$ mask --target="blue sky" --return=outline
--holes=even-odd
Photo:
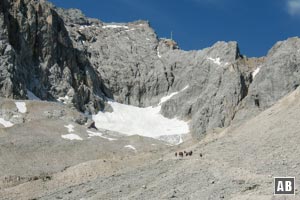
[[[173,32],[173,37],[182,49],[187,50],[201,49],[210,46],[218,41],[238,41],[241,51],[241,53],[249,57],[266,55],[268,51],[277,41],[300,35],[300,0],[72,0],[49,0],[58,7],[69,8],[77,8],[82,10],[86,16],[97,18],[105,22],[128,22],[141,19],[150,21],[151,25],[155,30],[159,37],[169,37],[172,30]]]

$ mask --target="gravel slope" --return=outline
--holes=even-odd
[[[190,142],[177,147],[169,147],[169,149],[156,152],[145,152],[133,157],[129,156],[127,160],[120,160],[108,159],[109,166],[104,174],[104,167],[94,163],[104,162],[102,160],[87,162],[55,174],[51,180],[38,180],[2,190],[0,194],[5,199],[28,199],[32,198],[45,199],[234,199],[238,200],[247,199],[282,199],[273,196],[273,176],[295,176],[298,186],[300,173],[299,169],[300,165],[299,157],[300,151],[297,145],[300,141],[300,123],[300,90],[298,89],[270,108],[245,123],[222,130],[216,130],[201,141],[196,143]],[[175,150],[190,150],[191,148],[194,152],[193,156],[180,159],[174,157]],[[88,178],[92,172],[96,172],[93,178]],[[298,193],[293,199],[299,199]],[[202,153],[203,157],[198,156]]]

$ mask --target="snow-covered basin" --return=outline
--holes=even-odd
[[[158,105],[154,107],[150,107],[142,108],[123,104],[112,101],[109,101],[108,104],[113,108],[113,112],[100,112],[96,115],[93,115],[93,119],[97,127],[104,129],[118,132],[127,135],[139,135],[158,139],[162,136],[170,136],[181,135],[189,133],[188,123],[184,121],[180,120],[176,118],[171,119],[167,118],[160,114],[161,103],[166,101],[179,93],[179,92],[175,92],[165,97],[163,97]],[[183,88],[180,92],[184,90],[188,88],[188,87]]]

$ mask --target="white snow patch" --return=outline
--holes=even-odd
[[[101,27],[105,29],[110,28],[114,28],[112,29],[117,28],[121,28],[128,29],[128,26],[122,25],[105,25]]]
[[[29,100],[36,100],[40,101],[42,99],[39,98],[33,93],[29,90],[27,90],[27,96]]]
[[[81,137],[75,134],[68,134],[64,135],[62,135],[60,136],[64,139],[73,140],[83,140]]]
[[[106,139],[110,141],[114,141],[118,139],[116,139],[103,136],[103,134],[99,132],[94,132],[87,130],[88,134],[89,132],[88,136],[91,137],[96,137],[94,136],[100,137],[104,139]]]
[[[113,108],[113,112],[100,112],[96,115],[91,116],[95,122],[96,127],[108,130],[115,131],[127,135],[139,135],[158,139],[162,136],[175,135],[187,134],[189,131],[188,123],[184,121],[174,118],[172,119],[166,118],[160,114],[161,107],[161,103],[171,98],[175,95],[173,93],[166,98],[162,98],[159,105],[155,107],[151,107],[141,108],[133,106],[123,104],[112,101],[109,101],[108,104]],[[188,86],[181,90],[182,91],[189,87]]]
[[[159,48],[159,47],[157,47],[157,55],[160,59],[162,56],[160,55]]]
[[[221,66],[226,66],[230,64],[231,63],[226,62],[224,63],[220,61],[222,60],[218,57],[216,58],[208,57],[207,59],[211,61],[215,64]]]
[[[135,31],[135,29],[133,28],[129,30],[126,30],[126,32],[133,31]]]
[[[253,80],[254,78],[259,72],[261,67],[259,65],[259,67],[255,69],[252,73],[252,74]]]
[[[178,143],[177,144],[177,145],[183,143],[183,139],[181,134],[180,136],[180,139]]]
[[[123,147],[126,148],[133,149],[131,150],[137,151],[135,147],[131,145],[127,145]]]
[[[95,27],[95,25],[83,25],[79,27],[79,30],[81,30],[92,27]]]
[[[69,96],[66,95],[65,97],[60,97],[56,100],[60,102],[61,102],[65,104],[67,104],[68,99],[69,101]]]
[[[149,37],[148,39],[147,37],[146,40],[150,41]]]
[[[6,119],[0,118],[0,125],[1,123],[4,127],[8,128],[6,127],[12,127],[14,124],[9,121],[4,120]]]
[[[160,105],[165,102],[172,98],[174,96],[178,94],[180,92],[174,92],[169,95],[161,98],[159,105]]]
[[[221,65],[222,64],[219,57],[217,58],[208,57],[207,59],[218,65]]]
[[[22,113],[26,113],[27,109],[26,104],[25,102],[15,102],[16,105],[19,112]]]
[[[188,84],[187,86],[183,88],[183,89],[178,92],[174,92],[167,96],[161,98],[160,103],[159,101],[159,105],[160,105],[165,102],[172,98],[172,97],[185,90],[189,87]]]
[[[74,125],[70,124],[68,125],[63,126],[66,128],[67,128],[69,133],[74,132]]]

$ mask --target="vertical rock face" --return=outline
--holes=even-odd
[[[1,0],[0,5],[0,27],[1,25],[0,34],[0,50],[1,60],[0,64],[1,66],[0,83],[1,91],[0,89],[1,95],[2,96],[9,97],[13,97],[13,92],[15,91],[19,91],[17,92],[22,93],[22,88],[18,87],[18,85],[17,84],[13,84],[14,79],[13,75],[16,75],[15,70],[16,66],[15,65],[15,53],[13,47],[10,45],[9,40],[9,35],[8,28],[10,28],[6,26],[5,20],[6,16],[4,14],[5,7],[4,3],[7,3]]]
[[[100,109],[102,101],[100,97],[104,95],[102,91],[102,82],[100,78],[96,73],[86,57],[85,53],[73,47],[71,39],[69,37],[63,21],[58,15],[51,5],[43,1],[23,0],[17,0],[11,1],[5,0],[1,2],[1,25],[3,28],[1,32],[1,59],[7,62],[2,62],[1,68],[3,71],[0,81],[1,87],[1,96],[17,98],[26,98],[28,90],[32,91],[35,95],[44,100],[55,100],[66,95],[72,104],[81,111],[86,111],[93,112]]]
[[[299,38],[292,38],[284,42],[277,43],[270,51],[266,58],[256,59],[250,59],[241,57],[237,42],[218,42],[211,47],[197,51],[186,51],[180,50],[176,42],[169,39],[159,39],[147,21],[138,21],[130,23],[104,23],[98,20],[85,17],[81,11],[74,9],[64,10],[53,6],[45,1],[25,0],[2,0],[0,4],[0,96],[19,99],[26,99],[29,90],[43,100],[61,101],[83,112],[94,113],[106,107],[105,100],[110,99],[126,104],[143,107],[157,105],[162,97],[172,94],[172,98],[161,103],[161,113],[166,117],[172,118],[177,117],[185,120],[189,120],[191,131],[195,136],[199,137],[211,129],[229,126],[233,121],[238,122],[252,116],[265,109],[299,85],[299,56],[300,42]]]
[[[157,55],[157,48],[159,41],[155,33],[147,21],[141,21],[125,24],[104,24],[99,21],[95,21],[87,25],[83,25],[70,18],[65,21],[71,22],[66,25],[72,38],[74,46],[83,51],[87,52],[89,61],[94,67],[100,75],[107,89],[106,93],[117,101],[123,103],[139,106],[148,106],[158,101],[158,96],[167,92],[170,87],[167,79],[168,77],[164,64],[159,59]]]
[[[273,105],[277,101],[298,87],[300,83],[300,39],[296,37],[295,38],[291,38],[285,41],[277,42],[271,49],[266,57],[264,62],[257,66],[252,75],[253,81],[249,88],[249,92],[247,96],[244,100],[239,107],[239,112],[237,113],[235,121],[244,120],[255,115],[261,111],[266,109]]]
[[[240,55],[237,43],[233,42],[226,43],[224,42],[218,42],[213,47],[198,51],[189,53],[178,50],[172,53],[166,55],[166,60],[175,68],[174,72],[175,78],[174,83],[174,87],[181,88],[188,85],[188,88],[180,93],[170,100],[163,104],[162,108],[162,112],[165,116],[172,117],[179,116],[190,120],[191,129],[196,135],[200,136],[208,130],[218,127],[225,127],[229,125],[235,114],[237,106],[240,102],[247,94],[247,89],[250,82],[249,77],[248,68],[238,63],[242,58]]]

